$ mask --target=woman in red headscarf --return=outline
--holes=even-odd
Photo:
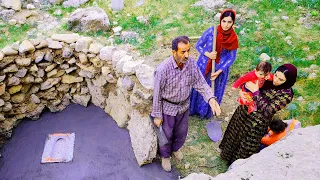
[[[200,54],[197,64],[199,68],[206,80],[211,87],[211,78],[215,79],[215,95],[217,98],[219,104],[221,104],[222,98],[228,81],[229,69],[236,59],[238,44],[238,39],[233,27],[235,21],[236,15],[235,11],[231,10],[226,10],[221,13],[220,20],[220,25],[217,26],[216,49],[213,50],[214,27],[211,27],[204,32],[201,37],[196,44],[196,48]],[[201,118],[205,117],[210,119],[211,113],[212,115],[210,106],[206,103],[201,95],[196,91],[192,90],[191,94],[190,115],[198,114]],[[215,66],[215,71],[211,74],[212,68],[212,63],[216,63]],[[213,58],[214,62],[211,62]]]
[[[247,106],[240,105],[235,111],[228,125],[223,138],[219,147],[222,151],[220,155],[224,159],[231,163],[238,159],[242,159],[250,157],[253,153],[258,153],[261,139],[267,131],[273,117],[275,113],[282,109],[292,101],[293,95],[292,86],[295,84],[297,75],[297,70],[295,66],[291,64],[284,64],[275,71],[273,81],[266,81],[263,86],[259,89],[258,85],[248,81],[245,85],[247,89],[251,91],[253,95],[253,100],[257,107],[257,111],[248,114],[248,110]],[[245,96],[241,97],[245,99]]]

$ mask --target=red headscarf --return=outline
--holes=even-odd
[[[237,49],[239,47],[238,44],[238,38],[233,28],[232,27],[226,31],[223,30],[221,26],[221,21],[223,18],[224,13],[229,12],[233,12],[236,19],[236,13],[235,11],[230,9],[225,9],[221,14],[220,19],[220,23],[218,26],[217,30],[218,34],[217,33],[216,48],[217,56],[215,60],[216,64],[220,62],[220,55],[222,51],[222,49],[233,50]],[[206,75],[211,71],[212,67],[212,61],[213,60],[209,59],[206,68],[205,75]],[[234,20],[233,23],[234,25]]]

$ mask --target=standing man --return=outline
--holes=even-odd
[[[169,57],[158,66],[155,71],[153,103],[153,109],[151,114],[154,118],[154,123],[158,128],[162,124],[163,129],[168,141],[168,143],[161,147],[159,147],[159,151],[162,161],[162,166],[165,171],[171,171],[170,157],[172,153],[178,161],[182,160],[183,156],[179,150],[183,145],[187,136],[189,115],[190,97],[190,93],[192,88],[196,89],[204,98],[207,103],[208,101],[213,113],[220,115],[221,111],[212,90],[205,80],[197,66],[195,59],[189,58],[190,46],[190,39],[186,36],[179,36],[172,41],[172,50],[173,56]]]

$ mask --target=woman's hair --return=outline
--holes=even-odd
[[[272,69],[272,65],[268,62],[263,61],[259,63],[256,67],[256,71],[262,71],[265,73],[263,74],[267,74],[270,73]]]
[[[225,11],[221,16],[220,21],[225,17],[229,17],[229,15],[232,19],[234,23],[235,19],[235,14],[231,11]]]
[[[288,125],[286,124],[288,123],[286,123],[281,120],[272,120],[270,124],[270,128],[273,132],[277,134],[283,132]]]

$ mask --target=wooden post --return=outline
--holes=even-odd
[[[213,37],[213,45],[212,52],[216,51],[216,42],[217,30],[217,26],[214,25],[213,28],[214,26]],[[212,59],[212,70],[211,74],[213,74],[215,71],[215,59]],[[211,82],[212,83],[211,86],[213,90],[214,93],[214,84],[215,86],[214,81],[213,79]]]

